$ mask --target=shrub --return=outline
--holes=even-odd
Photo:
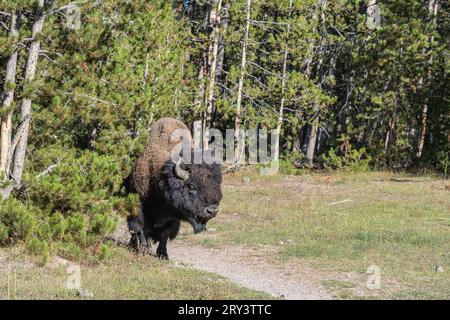
[[[449,172],[450,166],[450,156],[448,151],[439,151],[437,155],[437,164],[436,166],[439,171],[443,172],[445,177],[447,177]]]
[[[39,223],[39,210],[30,206],[23,205],[21,202],[13,198],[6,200],[0,200],[0,244],[5,245],[14,243],[19,239],[26,241],[32,237],[36,230],[36,228]]]
[[[97,255],[99,259],[107,257],[110,251],[108,245],[103,244],[105,236],[113,232],[118,222],[119,216],[126,216],[131,212],[135,212],[138,204],[136,195],[123,195],[121,191],[124,174],[120,163],[110,156],[100,155],[91,151],[78,152],[74,149],[63,150],[57,147],[52,147],[36,153],[33,157],[40,160],[34,160],[34,172],[41,172],[52,164],[56,164],[52,172],[29,178],[20,200],[11,197],[0,202],[0,245],[6,245],[18,242],[23,242],[30,253],[41,256],[44,262],[53,253],[57,252],[62,255],[72,258],[81,258],[88,253]],[[96,246],[100,250],[92,250]]]
[[[306,163],[306,159],[303,153],[299,152],[294,152],[286,154],[280,160],[280,168],[279,166],[280,173],[291,175],[299,175],[303,173],[304,173],[304,167],[299,165]]]
[[[358,149],[353,149],[350,147],[344,154],[338,155],[333,147],[331,148],[328,153],[323,155],[322,159],[325,169],[334,170],[339,170],[362,171],[369,171],[370,167],[371,157],[367,153],[365,148]]]

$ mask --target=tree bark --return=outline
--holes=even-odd
[[[299,133],[295,133],[293,139],[292,151],[295,153],[296,152],[300,152],[301,148],[300,134]]]
[[[216,77],[217,61],[218,55],[218,51],[220,36],[220,24],[221,18],[222,0],[217,0],[217,4],[216,9],[211,11],[211,19],[214,24],[213,31],[213,38],[212,51],[210,54],[210,70],[209,79],[208,92],[205,115],[204,119],[204,127],[203,148],[206,149],[208,148],[209,138],[208,131],[211,127],[212,121],[212,117],[214,105],[214,93]]]
[[[377,19],[376,14],[376,10],[377,0],[368,0],[367,2],[366,21],[366,25],[370,28],[376,27],[376,23],[375,25]]]
[[[4,175],[5,179],[8,179],[9,173],[9,168],[6,168],[6,165],[11,143],[13,110],[9,110],[14,99],[14,89],[16,77],[17,63],[18,51],[17,44],[20,25],[19,16],[17,12],[13,11],[11,14],[11,18],[9,34],[13,41],[13,51],[7,63],[6,69],[4,91],[4,96],[2,106],[2,110],[7,111],[1,122],[1,126],[0,169],[1,175]]]
[[[416,153],[417,158],[421,158],[422,154],[423,154],[423,150],[425,143],[427,125],[428,109],[428,105],[424,104],[422,108],[422,112],[421,116],[420,127],[418,142],[417,149],[417,155]]]
[[[392,146],[392,144],[394,140],[394,136],[396,121],[396,117],[395,112],[394,114],[390,120],[389,121],[387,130],[385,138],[384,153],[386,154],[388,151],[391,144]]]
[[[223,35],[226,31],[228,27],[229,19],[229,11],[230,5],[228,2],[223,8],[223,15],[221,19],[221,33],[219,39],[218,53],[217,64],[216,78],[219,79],[221,78],[223,72],[223,68],[225,55],[225,43],[223,39]]]
[[[316,104],[314,108],[314,119],[311,125],[311,132],[309,138],[306,156],[309,166],[313,165],[315,150],[317,140],[318,126],[319,122],[318,120],[320,107]],[[325,8],[327,4],[327,0],[318,0],[318,4],[320,5],[321,9],[321,19],[323,25],[325,22]],[[319,73],[323,62],[323,57],[320,57],[317,69]],[[315,15],[315,20],[318,17]]]
[[[241,164],[242,157],[244,144],[243,139],[240,138],[241,134],[241,111],[242,99],[243,87],[246,69],[247,57],[247,50],[249,34],[250,26],[250,21],[252,0],[247,0],[246,15],[246,23],[242,49],[241,68],[238,87],[237,98],[236,110],[235,123],[235,143],[236,141],[234,157],[235,155],[234,164]]]
[[[40,41],[38,36],[42,31],[45,17],[44,12],[44,0],[39,0],[35,14],[35,18],[32,29],[32,42],[30,46],[27,60],[24,81],[25,85],[29,83],[34,79],[40,50]],[[20,184],[24,166],[29,130],[29,125],[32,113],[31,106],[31,100],[29,97],[25,97],[22,101],[20,118],[22,122],[26,121],[24,130],[20,137],[14,156],[14,167],[12,176],[16,183]]]
[[[279,138],[281,133],[281,129],[283,120],[284,107],[285,103],[285,95],[287,79],[287,63],[289,54],[288,47],[288,41],[291,30],[291,18],[292,12],[293,0],[290,0],[289,5],[289,19],[287,27],[287,35],[286,46],[284,52],[282,72],[281,97],[277,121],[276,132],[277,136],[275,148],[273,149],[275,153],[273,157],[274,160],[278,160],[280,151],[279,148]]]
[[[318,124],[317,117],[311,125],[311,130],[308,143],[306,156],[308,163],[309,167],[313,165],[313,160],[315,152],[315,148],[317,140],[317,138]]]
[[[422,156],[425,143],[427,125],[429,105],[426,102],[422,107],[421,112],[421,117],[419,134],[418,141],[416,156],[419,160]],[[434,29],[437,24],[438,5],[438,0],[429,0],[428,4],[429,14],[432,19],[432,25]],[[431,80],[432,76],[433,55],[431,55],[428,62],[428,66],[427,81]],[[431,36],[430,43],[434,42],[434,36]],[[424,81],[422,77],[419,82],[423,85]]]

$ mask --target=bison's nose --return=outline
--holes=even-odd
[[[208,218],[212,218],[216,216],[219,210],[219,207],[216,205],[210,205],[212,206],[208,206],[205,210],[208,217]]]

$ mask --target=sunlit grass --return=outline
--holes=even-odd
[[[249,175],[250,182],[243,182],[241,177],[228,178],[224,188],[225,195],[220,216],[210,226],[216,229],[213,240],[188,238],[197,242],[208,241],[208,245],[236,245],[269,246],[277,248],[280,255],[274,258],[285,260],[300,259],[312,265],[326,270],[348,272],[353,271],[364,273],[367,267],[373,264],[380,267],[385,276],[394,278],[407,287],[429,288],[431,284],[443,296],[450,297],[450,192],[444,189],[447,182],[431,176],[413,177],[409,175],[395,175],[391,173],[342,173],[331,175],[310,175],[294,177]],[[443,266],[444,273],[435,272],[435,265]]]
[[[0,299],[121,299],[265,299],[270,298],[268,295],[239,287],[216,275],[179,266],[177,267],[171,262],[160,261],[151,257],[138,257],[125,249],[116,249],[111,259],[95,266],[81,265],[81,287],[85,290],[92,293],[93,297],[81,296],[76,291],[67,289],[66,284],[68,277],[65,266],[53,267],[49,265],[42,267],[32,266],[20,263],[9,271],[0,268]]]

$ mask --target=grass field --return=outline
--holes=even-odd
[[[67,289],[66,284],[69,276],[66,272],[68,266],[52,263],[42,267],[38,267],[26,258],[21,251],[16,248],[15,250],[0,250],[0,299],[195,299],[268,299],[269,295],[241,288],[216,275],[178,266],[166,261],[160,261],[154,257],[139,257],[123,248],[116,248],[112,258],[98,265],[80,265],[82,295],[79,291]]]
[[[276,249],[277,254],[268,258],[280,260],[291,266],[294,273],[297,266],[309,266],[326,275],[322,283],[341,298],[450,298],[450,192],[445,187],[450,182],[427,176],[417,177],[387,173],[341,173],[332,175],[278,176],[263,176],[251,174],[227,177],[224,189],[224,198],[221,215],[210,223],[212,234],[199,237],[185,236],[187,241],[203,245],[216,247],[240,245],[263,246]],[[381,290],[367,290],[366,285],[368,277],[367,268],[373,265],[381,270]]]
[[[346,299],[390,298],[397,299],[450,299],[450,192],[446,187],[450,182],[429,176],[416,177],[387,173],[343,173],[330,175],[320,174],[297,176],[261,176],[251,172],[225,176],[224,197],[219,215],[209,223],[209,232],[194,236],[190,227],[185,224],[177,241],[192,245],[222,249],[259,248],[267,263],[281,264],[290,272],[315,279],[336,297]],[[239,287],[214,274],[197,271],[173,262],[161,262],[153,257],[138,257],[123,248],[116,248],[112,258],[97,265],[81,265],[82,287],[92,291],[95,299],[246,299],[271,298],[267,295]],[[19,248],[0,249],[0,298],[15,298],[84,299],[74,291],[66,289],[66,266],[37,267],[29,263]],[[380,271],[380,289],[369,289],[366,284],[370,276],[367,272],[370,266]]]

